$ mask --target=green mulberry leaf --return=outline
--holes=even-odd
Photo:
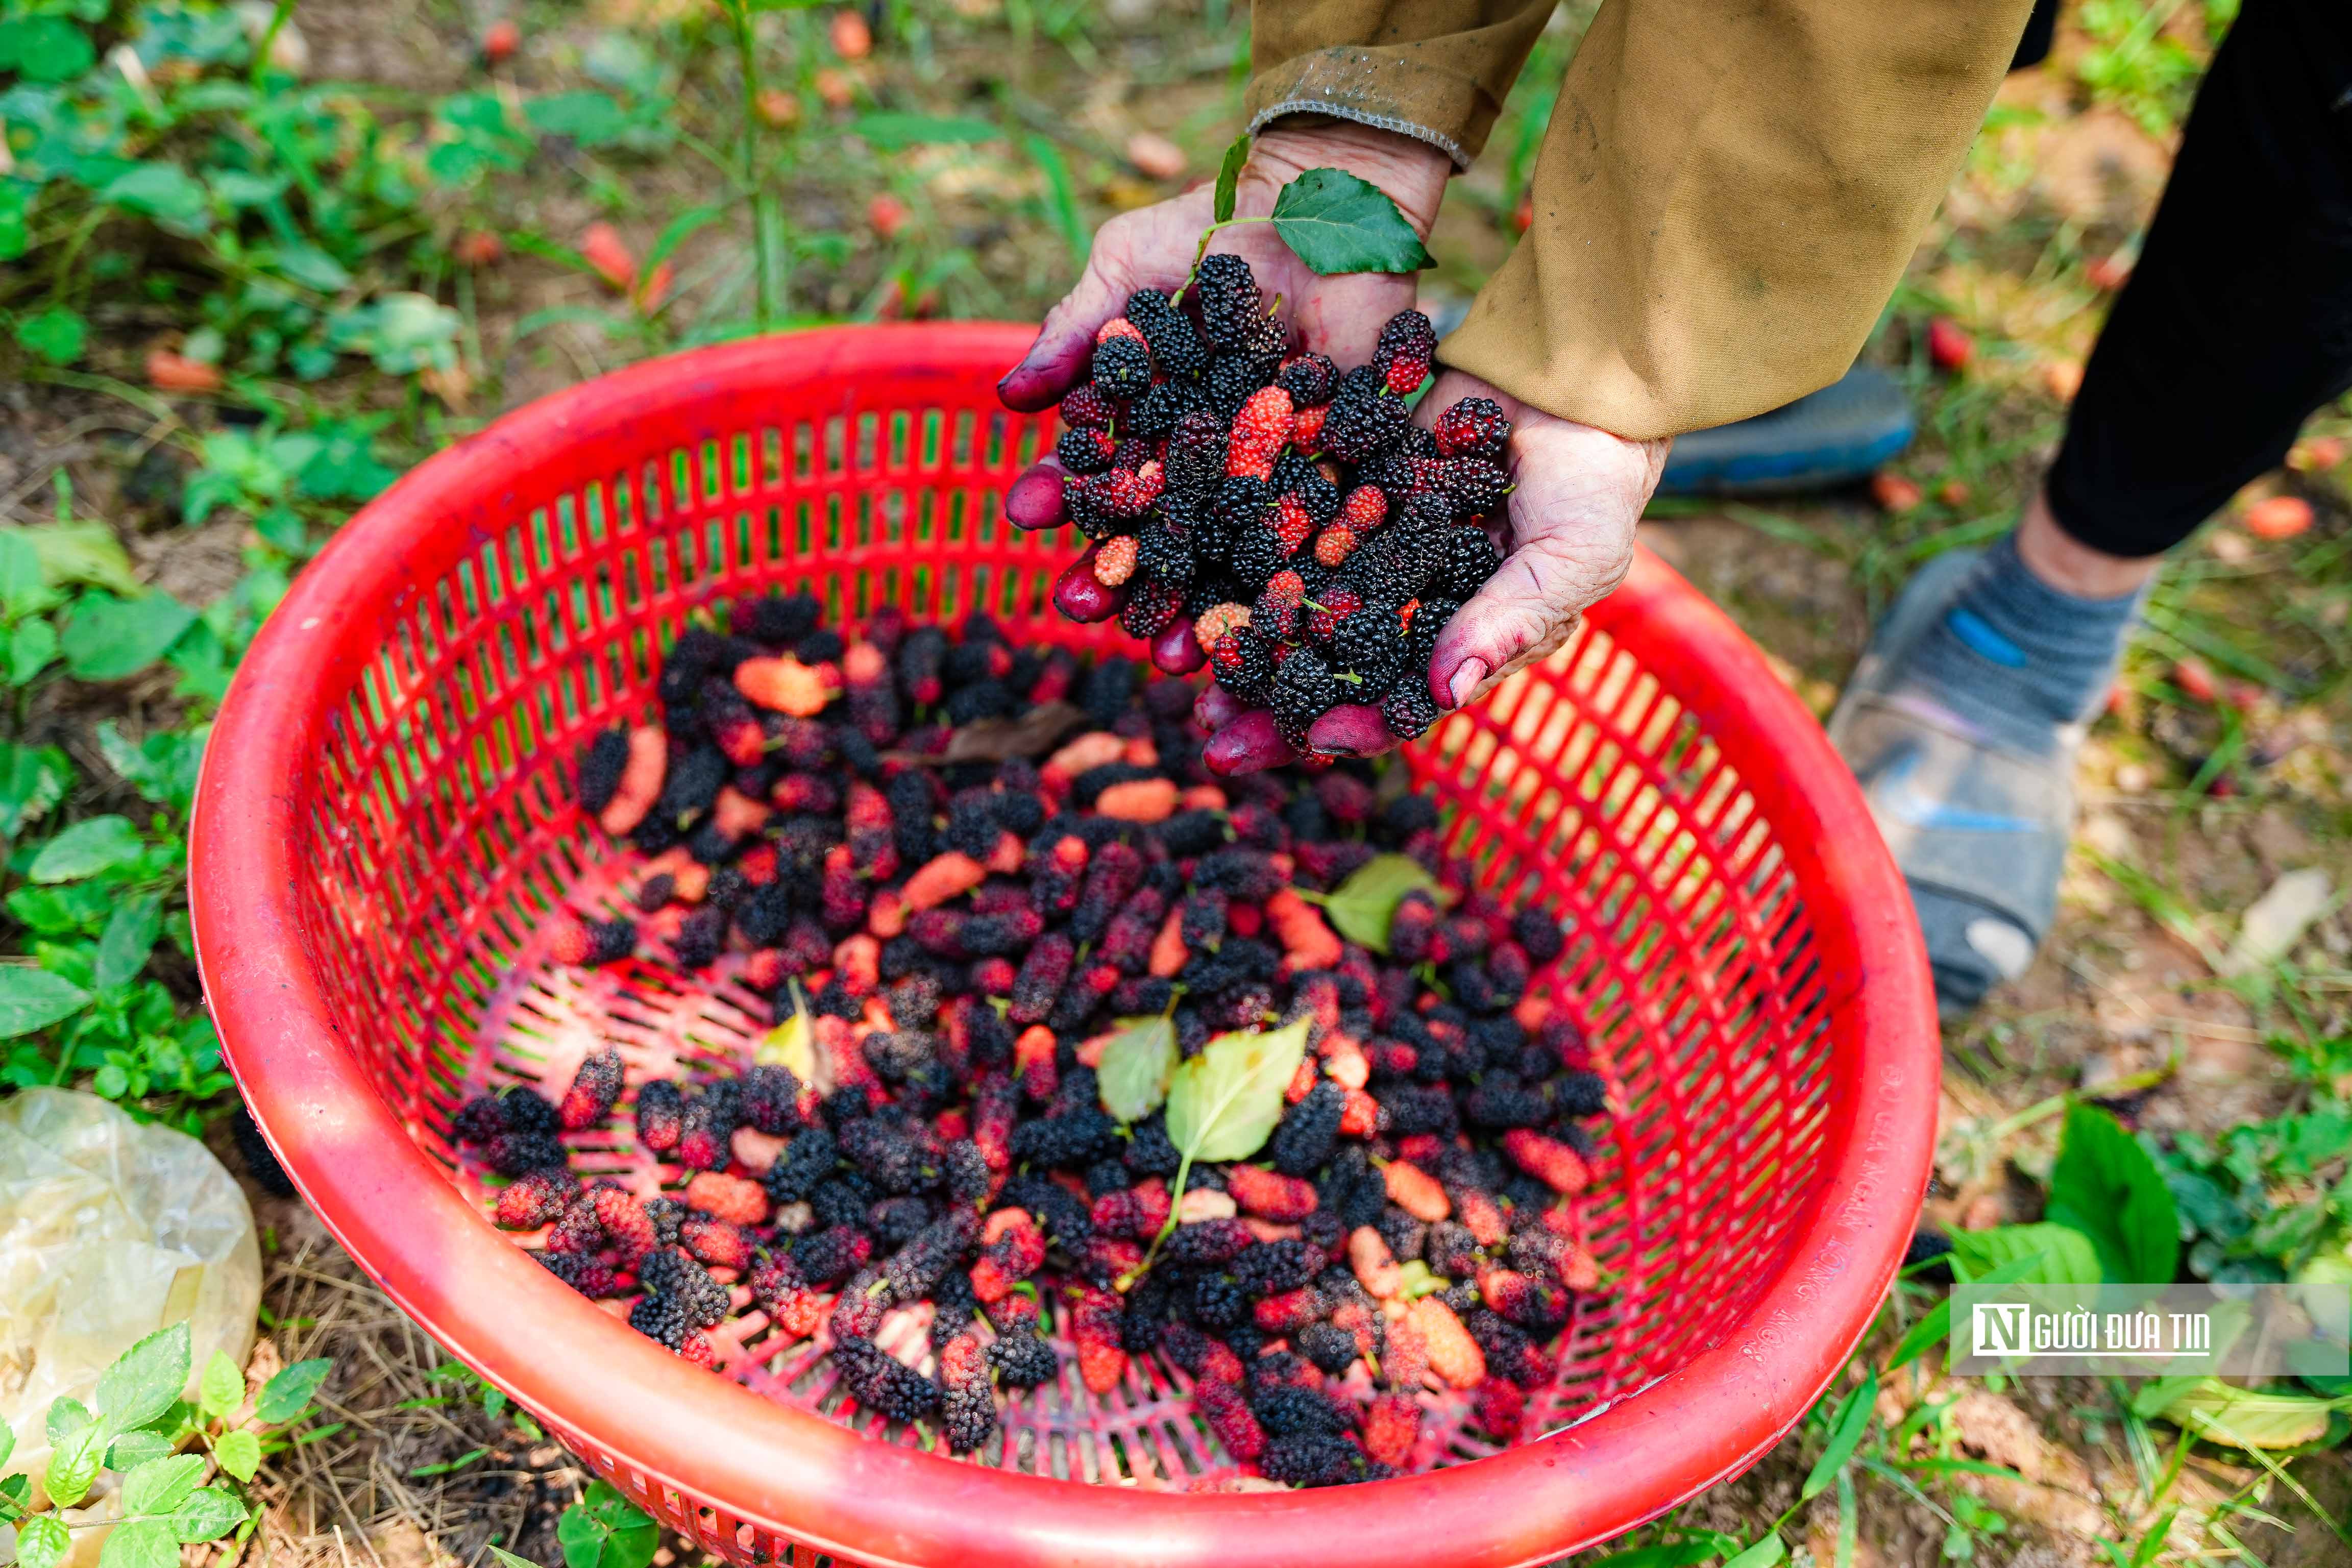
[[[1391,923],[1398,907],[1408,894],[1417,889],[1435,893],[1438,881],[1421,862],[1404,854],[1378,855],[1353,872],[1329,895],[1301,894],[1322,905],[1340,937],[1386,954]]]
[[[1213,208],[1214,222],[1224,223],[1233,217],[1236,205],[1238,178],[1246,163],[1252,147],[1252,138],[1245,134],[1236,138],[1225,151],[1215,184]]]
[[[1174,1072],[1167,1101],[1167,1131],[1181,1154],[1193,1163],[1238,1161],[1255,1153],[1271,1134],[1285,1108],[1284,1093],[1304,1056],[1311,1020],[1303,1018],[1278,1030],[1221,1034]]]
[[[1307,171],[1279,191],[1271,218],[1286,244],[1312,269],[1322,276],[1356,272],[1410,273],[1434,264],[1422,241],[1388,195],[1357,176],[1336,169],[1320,168]]]
[[[1104,1047],[1097,1066],[1100,1101],[1105,1110],[1122,1122],[1132,1123],[1147,1116],[1167,1098],[1171,1079],[1180,1060],[1173,1020],[1164,1016],[1118,1019],[1122,1030]]]

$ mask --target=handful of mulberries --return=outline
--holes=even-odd
[[[1428,377],[1436,334],[1421,311],[1402,311],[1383,326],[1371,363],[1343,372],[1323,354],[1288,353],[1287,336],[1243,258],[1208,255],[1179,298],[1144,289],[1097,334],[1088,377],[1060,403],[1066,431],[1057,445],[1068,515],[1093,543],[1056,584],[1056,605],[1082,622],[1118,616],[1128,633],[1149,641],[1160,668],[1179,675],[1210,664],[1217,681],[1249,707],[1271,709],[1285,741],[1302,752],[1314,721],[1339,704],[1377,706],[1391,734],[1413,739],[1438,717],[1428,679],[1438,631],[1500,564],[1485,526],[1511,489],[1502,460],[1512,426],[1492,399],[1465,398],[1426,429],[1412,424],[1406,400]]]

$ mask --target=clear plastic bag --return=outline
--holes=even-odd
[[[260,1293],[260,1256],[251,1210],[236,1180],[201,1142],[159,1125],[140,1123],[104,1099],[60,1089],[35,1089],[0,1101],[0,1415],[16,1432],[16,1447],[0,1471],[31,1474],[37,1488],[50,1455],[44,1420],[51,1402],[63,1395],[89,1403],[100,1373],[136,1341],[183,1318],[191,1323],[194,1368],[202,1369],[216,1349],[243,1367],[252,1346]]]

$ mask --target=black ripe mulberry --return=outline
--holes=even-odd
[[[614,795],[628,759],[629,749],[626,732],[618,729],[602,731],[581,750],[577,765],[577,794],[580,805],[589,813],[601,813]]]
[[[452,1121],[451,1134],[461,1143],[484,1144],[509,1128],[503,1098],[494,1093],[486,1093],[474,1097],[463,1105]]]
[[[1484,529],[1471,526],[1448,528],[1443,535],[1444,553],[1435,579],[1449,598],[1466,601],[1500,566],[1500,559]]]
[[[1033,944],[1015,979],[1007,1016],[1014,1023],[1028,1025],[1040,1023],[1050,1014],[1075,960],[1076,947],[1070,937],[1061,932],[1048,932]]]
[[[840,1147],[834,1134],[824,1126],[812,1126],[798,1134],[768,1172],[765,1184],[772,1198],[780,1205],[807,1200],[820,1184],[833,1173],[840,1160]]]
[[[1259,1473],[1268,1479],[1306,1488],[1345,1484],[1362,1478],[1369,1463],[1360,1449],[1342,1436],[1316,1433],[1307,1433],[1287,1437],[1270,1439],[1258,1460]]]
[[[1208,353],[1189,319],[1171,304],[1168,294],[1157,289],[1139,289],[1130,296],[1125,305],[1124,316],[1140,331],[1159,368],[1173,380],[1196,381],[1208,365]]]
[[[1095,345],[1091,364],[1091,383],[1108,397],[1122,402],[1142,395],[1151,384],[1152,369],[1151,354],[1142,339],[1121,334],[1108,338]]]
[[[1387,731],[1401,740],[1415,740],[1435,722],[1441,712],[1430,691],[1426,677],[1419,670],[1410,669],[1381,700],[1380,709]]]
[[[1487,513],[1500,504],[1512,488],[1509,477],[1499,465],[1484,458],[1465,457],[1444,459],[1439,466],[1439,485],[1458,518]]]
[[[1246,261],[1236,255],[1219,253],[1203,258],[1192,286],[1209,342],[1221,351],[1244,351],[1251,346],[1264,311],[1261,290]]]
[[[674,1351],[682,1349],[689,1335],[696,1331],[696,1325],[683,1305],[673,1299],[658,1295],[646,1295],[631,1308],[628,1319],[631,1327]]]
[[[1263,705],[1271,697],[1276,673],[1273,641],[1251,626],[1243,625],[1227,631],[1210,650],[1216,682],[1247,705]]]
[[[1386,452],[1403,437],[1411,418],[1401,398],[1376,395],[1343,395],[1331,404],[1321,432],[1323,449],[1343,461],[1364,465]]]
[[[835,1346],[834,1360],[847,1388],[859,1404],[895,1422],[911,1422],[931,1415],[940,1406],[940,1389],[866,1339],[852,1338],[841,1341]]]
[[[1055,445],[1055,454],[1061,466],[1072,473],[1086,476],[1100,473],[1109,467],[1114,445],[1105,431],[1096,429],[1072,429],[1064,433]]]
[[[1265,378],[1258,366],[1248,357],[1237,355],[1225,355],[1219,358],[1211,367],[1205,384],[1205,395],[1213,412],[1230,422],[1252,395],[1265,384]]]
[[[638,1263],[638,1279],[650,1295],[675,1300],[696,1327],[713,1327],[724,1319],[730,1306],[728,1289],[718,1282],[699,1262],[677,1248],[664,1247],[650,1252]]]
[[[1289,394],[1295,405],[1302,407],[1323,404],[1329,400],[1338,384],[1339,374],[1335,363],[1323,354],[1309,352],[1281,365],[1275,383]]]
[[[772,649],[792,647],[816,629],[822,615],[822,605],[814,595],[804,591],[788,596],[772,591],[764,596],[738,600],[733,609],[731,626],[734,632]]]
[[[821,1288],[834,1287],[861,1268],[871,1258],[872,1241],[859,1231],[838,1226],[801,1237],[793,1246],[790,1256],[810,1285]]]
[[[1130,636],[1146,640],[1154,637],[1177,619],[1183,607],[1184,596],[1181,585],[1166,578],[1155,575],[1136,585],[1119,613],[1120,626]]]
[[[1520,910],[1513,920],[1513,934],[1531,961],[1538,964],[1549,963],[1559,956],[1564,946],[1564,939],[1557,915],[1546,909],[1532,905]]]
[[[1008,1387],[1025,1389],[1034,1387],[1053,1380],[1057,1371],[1057,1361],[1055,1351],[1033,1331],[1022,1330],[1001,1334],[987,1348],[987,1358],[1001,1381]]]
[[[1224,480],[1228,445],[1227,424],[1208,410],[1192,410],[1180,417],[1169,434],[1163,469],[1166,495],[1206,499],[1214,493]]]
[[[745,1121],[761,1134],[775,1135],[791,1132],[800,1125],[798,1113],[799,1080],[789,1068],[777,1064],[762,1064],[752,1067],[741,1075],[741,1109]]]
[[[1314,722],[1340,700],[1340,688],[1328,665],[1309,648],[1296,648],[1283,662],[1273,682],[1270,704],[1282,738],[1297,751],[1307,751],[1307,733]]]
[[[1330,1160],[1337,1145],[1339,1125],[1347,1100],[1340,1085],[1324,1079],[1286,1112],[1271,1138],[1269,1154],[1277,1172],[1294,1177],[1310,1177]]]
[[[1601,1075],[1590,1071],[1579,1070],[1566,1073],[1557,1081],[1558,1108],[1564,1114],[1573,1117],[1598,1116],[1607,1109],[1607,1086]]]
[[[535,1171],[565,1165],[568,1152],[560,1138],[551,1131],[509,1131],[494,1136],[485,1150],[491,1167],[502,1174],[518,1177]]]

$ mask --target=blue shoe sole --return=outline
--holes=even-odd
[[[1893,377],[1878,367],[1857,364],[1838,382],[1780,409],[1745,420],[1676,437],[1657,491],[1662,495],[1769,495],[1832,489],[1863,478],[1899,455],[1912,441],[1916,426],[1907,398]]]

